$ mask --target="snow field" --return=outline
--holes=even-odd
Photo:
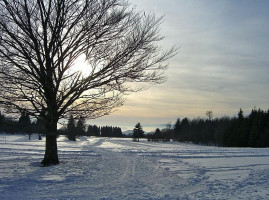
[[[113,138],[80,137],[76,142],[69,141],[63,136],[58,138],[58,145],[60,164],[55,166],[41,168],[39,162],[43,159],[45,142],[43,138],[40,142],[35,135],[29,141],[27,135],[0,135],[0,199],[6,200],[19,199],[98,199],[106,200],[117,199],[150,199],[154,200],[169,199],[269,199],[269,148],[258,149],[250,148],[222,148],[170,142],[170,143],[150,143],[145,140],[133,143],[131,139]]]

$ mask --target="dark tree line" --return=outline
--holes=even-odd
[[[89,125],[86,133],[88,137],[89,136],[98,136],[96,137],[101,136],[101,129],[100,131],[101,128],[95,125]]]
[[[117,127],[107,126],[102,126],[104,127],[100,127],[100,136],[103,137],[122,137],[122,133],[121,128]]]
[[[161,142],[166,142],[170,141],[170,140],[175,137],[173,137],[173,130],[165,129],[160,130],[158,127],[154,132],[147,134],[147,137],[148,141],[156,142],[163,141]]]
[[[85,120],[82,116],[77,120],[71,116],[69,117],[67,126],[63,128],[58,130],[58,135],[67,135],[70,140],[75,140],[77,136],[87,136],[108,137],[123,137],[122,131],[120,127],[106,126],[86,125]],[[28,113],[22,112],[18,120],[8,117],[6,117],[0,113],[0,132],[13,133],[18,133],[29,134],[36,133],[45,134],[45,128],[39,120],[34,120],[32,123]]]
[[[103,126],[99,127],[95,125],[86,125],[85,120],[83,117],[80,117],[77,121],[73,118],[72,114],[68,119],[68,123],[66,127],[61,130],[61,134],[64,134],[68,136],[69,140],[76,140],[76,137],[79,136],[88,136],[107,137],[123,137],[121,128],[117,127],[107,126]]]
[[[43,134],[45,133],[45,129],[43,125],[39,120],[34,120],[32,123],[28,114],[24,112],[22,112],[20,117],[19,120],[9,117],[7,117],[1,114],[1,111],[0,113],[0,132],[13,133],[18,133],[29,134],[29,138],[31,133],[38,133]]]
[[[244,117],[242,109],[240,109],[237,117],[231,118],[226,117],[213,119],[212,118],[204,119],[195,119],[191,120],[187,118],[180,120],[178,118],[172,129],[167,128],[162,130],[158,129],[153,133],[147,135],[149,141],[170,141],[171,138],[175,141],[186,142],[191,142],[199,144],[214,145],[220,146],[235,147],[269,147],[269,109],[267,112],[260,109],[253,109],[249,115]]]
[[[224,146],[238,146],[242,147],[246,146],[255,147],[269,147],[269,110],[266,112],[260,109],[253,109],[249,116],[244,118],[242,109],[238,114],[238,118],[236,118],[232,119],[230,124],[227,129],[224,136]]]

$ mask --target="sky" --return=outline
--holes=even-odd
[[[174,46],[178,48],[178,54],[169,61],[169,67],[166,73],[168,78],[166,82],[160,85],[151,85],[149,89],[128,96],[125,104],[110,115],[97,119],[88,121],[88,124],[120,126],[124,130],[131,129],[139,121],[146,131],[150,131],[164,124],[170,123],[174,124],[177,118],[205,118],[206,111],[213,111],[213,117],[235,116],[241,107],[247,116],[254,107],[269,110],[269,23],[269,0],[237,0],[222,0],[218,1],[210,0],[130,0],[131,6],[140,11],[155,13],[159,17],[164,16],[163,22],[160,27],[160,32],[165,38],[160,44],[164,50]]]

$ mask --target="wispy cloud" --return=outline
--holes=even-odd
[[[192,117],[199,116],[204,117],[207,110],[213,110],[215,116],[234,115],[241,107],[247,112],[255,106],[264,109],[268,109],[269,89],[269,59],[268,55],[269,49],[269,1],[264,0],[256,1],[245,0],[235,1],[231,0],[221,1],[206,0],[202,1],[190,0],[171,0],[167,1],[161,0],[131,0],[132,5],[137,5],[137,10],[153,11],[159,16],[165,15],[164,21],[161,27],[161,31],[166,37],[162,45],[166,49],[174,45],[179,47],[179,54],[171,60],[167,71],[168,81],[161,85],[153,86],[148,90],[130,95],[124,106],[110,116],[104,118],[103,120],[112,121],[116,123],[133,123],[144,120],[145,123],[165,123],[174,120],[178,117]]]

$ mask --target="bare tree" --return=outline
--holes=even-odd
[[[205,113],[208,118],[209,121],[211,121],[213,117],[213,111],[206,111],[206,113]]]
[[[42,120],[46,128],[46,149],[42,165],[59,164],[57,149],[56,132],[59,119],[68,117],[70,114],[74,117],[96,118],[110,113],[112,109],[123,104],[125,95],[140,89],[134,83],[140,82],[161,83],[165,80],[163,72],[166,68],[164,62],[175,54],[175,48],[163,52],[157,44],[163,38],[159,34],[159,26],[162,19],[150,14],[140,13],[131,8],[128,2],[123,0],[0,0],[0,75],[0,105],[13,113],[25,110],[29,115]],[[82,73],[76,66],[82,58],[87,64],[86,73]]]

